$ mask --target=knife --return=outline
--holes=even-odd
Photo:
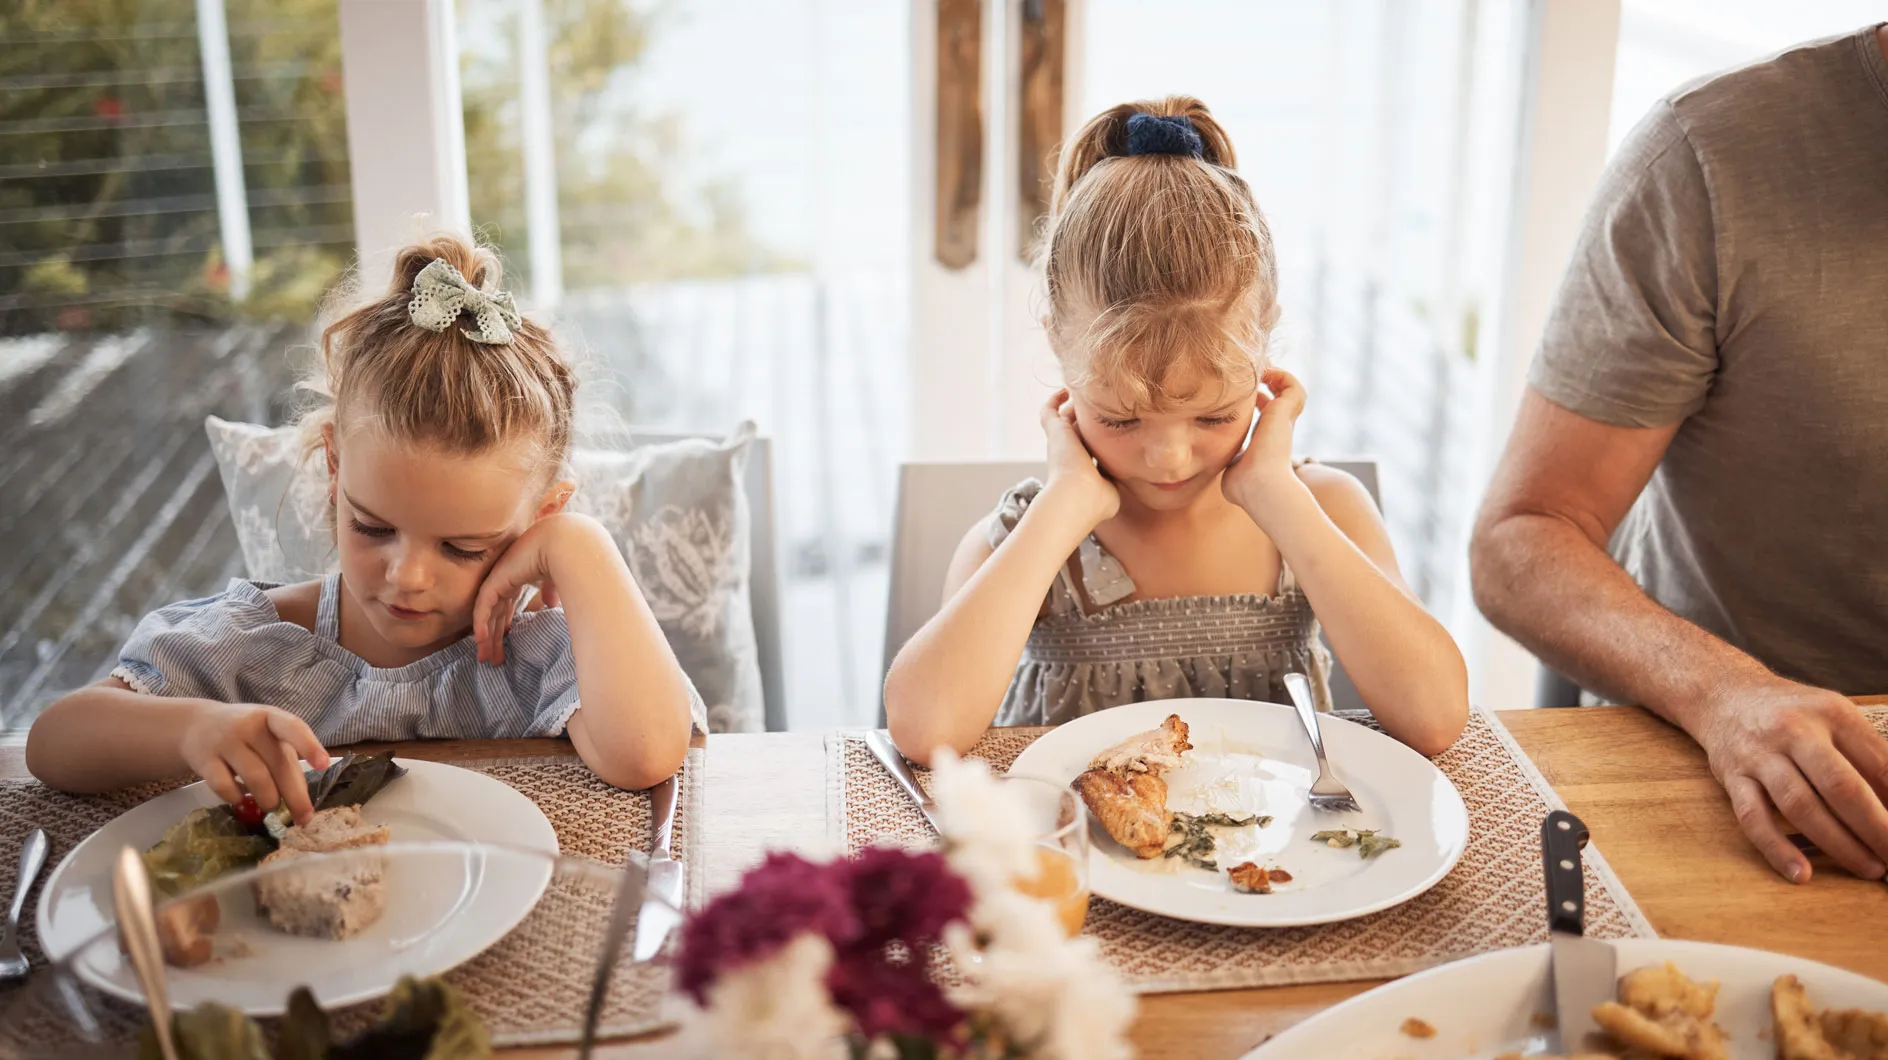
[[[866,731],[864,739],[867,746],[895,781],[904,789],[933,828],[942,834],[937,808],[934,802],[919,784],[907,761],[891,741],[886,730],[875,730]]]
[[[1616,999],[1616,952],[1609,943],[1584,937],[1584,879],[1580,853],[1590,834],[1581,819],[1563,810],[1549,814],[1542,826],[1542,843],[1551,945],[1553,987],[1560,1053],[1571,1054],[1586,1051],[1588,1037],[1600,1033],[1592,1014],[1593,1007]]]
[[[652,814],[654,818],[654,835],[648,863],[646,891],[638,914],[632,957],[637,962],[649,961],[659,952],[670,931],[680,922],[685,880],[685,866],[673,858],[671,850],[676,800],[676,779],[672,776],[651,789]]]

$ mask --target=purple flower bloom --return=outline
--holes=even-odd
[[[946,924],[965,918],[971,899],[970,887],[949,869],[944,857],[934,852],[912,853],[893,849],[869,847],[845,862],[852,904],[862,929],[855,945],[881,951],[888,942],[901,941],[920,953],[926,944],[939,939]],[[842,940],[834,939],[837,948]]]
[[[792,854],[775,853],[744,875],[739,888],[717,898],[690,918],[684,927],[676,961],[678,984],[700,1004],[706,1004],[706,990],[723,972],[772,955],[791,939],[805,932],[818,932],[834,942],[835,947],[860,933],[843,873]]]
[[[966,917],[972,891],[939,854],[870,847],[853,857],[821,866],[792,854],[774,854],[744,876],[738,889],[715,900],[687,921],[677,959],[679,986],[704,1005],[708,987],[724,972],[769,956],[801,933],[818,932],[830,942],[836,954],[826,984],[836,1006],[849,1013],[867,1039],[895,1032],[954,1042],[963,1036],[964,1016],[949,1003],[937,982],[931,958],[946,925]]]
[[[928,959],[890,960],[882,951],[876,955],[857,951],[836,962],[827,977],[828,989],[838,1007],[851,1014],[860,1032],[868,1039],[891,1033],[918,1035],[942,1042],[958,1038],[965,1016],[949,1003],[933,975]]]

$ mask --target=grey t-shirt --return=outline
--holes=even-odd
[[[1611,552],[1654,599],[1790,677],[1851,694],[1888,692],[1888,70],[1872,29],[1806,45],[1684,88],[1663,102],[1634,130],[1604,174],[1530,372],[1530,385],[1557,405],[1609,425],[1648,427],[1683,422],[1652,479],[1610,542]]]

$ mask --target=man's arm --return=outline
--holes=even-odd
[[[1556,670],[1614,701],[1641,704],[1689,732],[1707,752],[1714,773],[1727,790],[1744,831],[1777,871],[1800,883],[1810,878],[1810,865],[1775,822],[1772,807],[1844,867],[1865,878],[1880,878],[1888,855],[1888,747],[1850,701],[1838,694],[1782,679],[1752,657],[1653,602],[1608,554],[1605,545],[1657,467],[1679,424],[1642,428],[1609,426],[1562,408],[1530,389],[1477,521],[1470,552],[1474,598],[1488,619]]]

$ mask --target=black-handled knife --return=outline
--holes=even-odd
[[[1590,835],[1581,819],[1565,811],[1554,811],[1545,819],[1542,829],[1543,862],[1553,973],[1553,989],[1561,1053],[1572,1054],[1584,1051],[1590,1036],[1600,1033],[1592,1014],[1593,1008],[1616,997],[1616,953],[1610,944],[1584,937],[1585,916],[1584,881],[1581,853]]]

